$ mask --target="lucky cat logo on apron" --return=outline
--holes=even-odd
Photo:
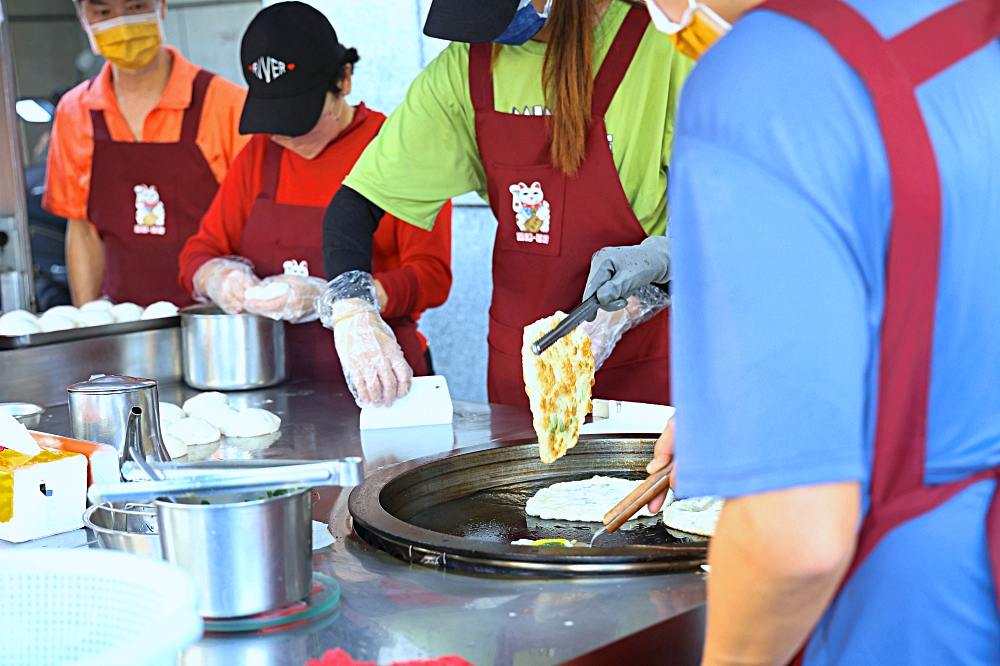
[[[518,242],[549,244],[549,237],[551,213],[549,204],[545,199],[541,184],[536,180],[530,186],[521,181],[509,187],[512,197],[512,208],[515,214],[515,220],[519,231],[515,234]]]
[[[309,277],[309,273],[308,262],[305,260],[297,261],[293,259],[283,262],[283,274],[287,276],[292,276]]]
[[[135,219],[134,234],[165,235],[165,208],[155,185],[136,185],[134,189],[135,195]]]

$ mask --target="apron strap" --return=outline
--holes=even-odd
[[[607,53],[594,82],[591,118],[603,118],[640,45],[650,21],[650,16],[646,9],[634,5],[627,14]]]
[[[805,4],[797,0],[770,0],[763,7],[790,16],[816,29],[861,78],[873,102],[886,151],[891,182],[892,215],[887,255],[885,303],[880,343],[880,359],[876,435],[871,484],[871,500],[874,506],[886,502],[890,498],[923,486],[930,367],[938,277],[941,216],[941,190],[936,157],[908,73],[884,39],[860,13],[840,0],[814,0]]]
[[[492,74],[492,61],[493,47],[492,43],[476,43],[470,45],[469,54],[469,82],[471,103],[475,111],[490,112],[495,110],[493,79]]]
[[[920,85],[953,64],[987,45],[1000,35],[1000,3],[996,0],[964,0],[948,7],[907,29],[890,40],[890,46],[897,58],[907,70],[914,85]]]
[[[262,163],[260,196],[275,201],[278,182],[280,174],[280,164],[284,149],[273,141],[267,140]]]
[[[189,106],[184,113],[180,139],[180,143],[192,143],[196,141],[206,94],[209,84],[215,75],[208,71],[201,69],[193,80],[191,101]]]
[[[110,141],[110,135],[104,112],[103,110],[95,109],[91,109],[89,113],[91,118],[93,139],[95,141]]]

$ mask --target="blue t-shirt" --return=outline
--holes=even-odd
[[[673,283],[672,339],[673,397],[680,413],[677,428],[678,492],[682,495],[738,496],[802,485],[857,480],[867,489],[875,428],[879,332],[883,309],[887,235],[892,205],[886,158],[872,103],[862,82],[821,36],[803,24],[766,10],[750,13],[701,59],[682,92],[670,182]],[[1000,463],[1000,42],[992,43],[920,86],[917,95],[936,153],[943,186],[943,233],[929,404],[927,481],[942,482]],[[1000,626],[987,559],[984,521],[994,482],[975,484],[942,507],[893,531],[867,560],[823,618],[807,652],[808,664],[1000,664]],[[952,3],[942,0],[849,0],[887,37]]]

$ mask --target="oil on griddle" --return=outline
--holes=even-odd
[[[435,531],[465,538],[504,544],[520,539],[536,540],[561,538],[581,542],[579,547],[586,547],[593,533],[602,526],[598,523],[587,523],[557,520],[544,520],[526,515],[525,503],[538,490],[555,482],[580,480],[592,477],[593,472],[550,479],[523,482],[486,489],[471,495],[433,505],[405,519],[416,526]],[[637,545],[693,544],[708,541],[704,538],[666,529],[658,515],[631,521],[617,532],[601,535],[594,548],[608,548]],[[623,478],[642,479],[643,475],[615,474]]]

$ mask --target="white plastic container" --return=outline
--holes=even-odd
[[[182,650],[202,636],[202,620],[196,611],[197,597],[194,582],[186,572],[167,563],[117,552],[88,549],[36,549],[0,554],[0,626],[4,638],[0,642],[0,664],[7,666],[173,666]]]

